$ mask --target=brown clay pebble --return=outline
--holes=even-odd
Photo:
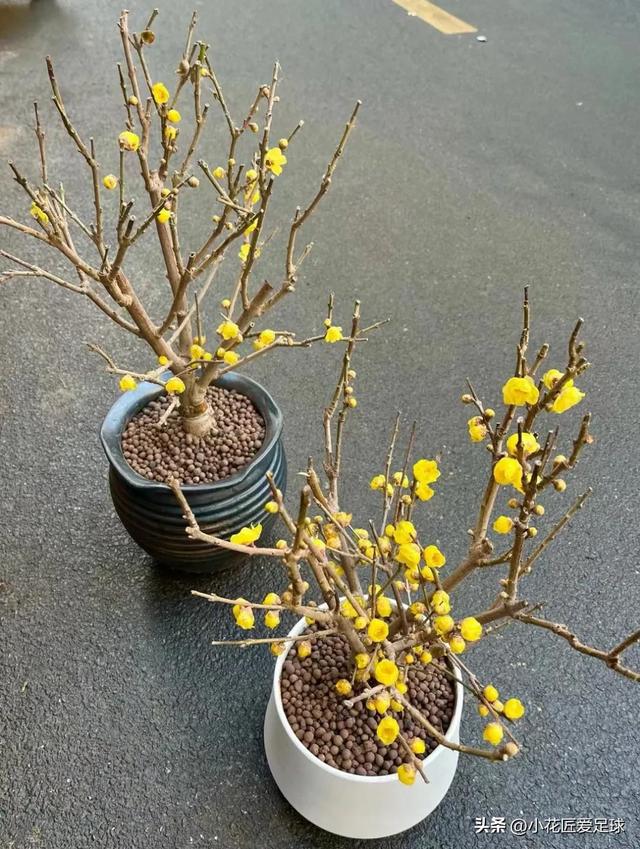
[[[363,776],[377,776],[395,773],[398,766],[406,759],[397,742],[387,747],[382,746],[375,733],[381,715],[370,712],[362,701],[349,709],[335,689],[335,682],[342,677],[350,680],[348,644],[343,636],[331,635],[312,642],[312,654],[301,660],[293,647],[282,668],[281,691],[284,710],[291,727],[303,744],[319,759],[340,770]],[[434,667],[417,663],[408,668],[407,680],[412,704],[425,715],[440,732],[445,733],[449,726],[455,708],[455,695],[452,683],[445,675]],[[401,733],[409,739],[420,738],[426,743],[425,758],[438,745],[420,725],[411,719],[405,712],[391,714],[398,720]],[[364,684],[355,684],[354,695],[362,691]]]
[[[264,440],[265,428],[263,419],[249,398],[237,392],[210,386],[207,395],[215,420],[215,428],[200,439],[185,432],[177,410],[173,411],[161,427],[157,424],[171,402],[167,395],[162,396],[148,404],[127,424],[122,436],[122,446],[125,459],[136,472],[147,479],[162,482],[173,477],[183,484],[211,483],[234,474],[246,465],[258,451]]]

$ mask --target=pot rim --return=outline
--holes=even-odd
[[[220,376],[212,385],[239,392],[248,397],[255,405],[265,422],[265,436],[262,446],[243,469],[221,480],[208,483],[180,485],[184,494],[207,493],[242,485],[262,458],[270,452],[281,436],[283,425],[283,414],[269,392],[259,383],[246,375],[231,371]],[[147,404],[163,393],[163,387],[144,380],[132,391],[124,393],[114,403],[105,417],[100,430],[100,439],[109,463],[129,485],[150,492],[166,492],[169,488],[167,484],[149,480],[138,473],[130,466],[123,453],[121,439],[123,426]]]
[[[330,775],[338,776],[346,780],[362,783],[390,783],[398,780],[396,774],[390,774],[382,776],[360,776],[337,769],[321,761],[306,748],[293,732],[284,711],[281,695],[280,682],[282,668],[293,642],[284,638],[286,649],[277,659],[274,669],[273,685],[272,690],[278,717],[291,741],[297,749],[318,767]],[[452,739],[456,729],[460,724],[463,702],[463,688],[459,669],[454,666],[453,671],[456,679],[455,694],[456,699],[454,711],[448,728],[444,736],[448,740]],[[422,762],[423,767],[431,766],[445,747],[441,743]],[[287,636],[292,637],[300,635],[307,626],[306,621],[302,617],[290,631]],[[322,604],[319,609],[326,608],[326,604]]]

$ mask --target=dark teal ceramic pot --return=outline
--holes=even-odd
[[[164,484],[147,480],[134,471],[124,457],[121,442],[122,433],[128,421],[163,390],[155,384],[141,383],[136,390],[124,393],[111,408],[101,428],[101,441],[110,464],[109,477],[111,494],[117,514],[131,537],[158,563],[169,568],[190,572],[213,572],[241,562],[244,556],[191,539],[185,532],[185,523],[173,492]],[[245,468],[226,479],[209,484],[185,485],[183,490],[202,530],[227,539],[244,526],[261,522],[266,533],[277,517],[265,512],[264,505],[272,496],[265,474],[271,471],[279,489],[285,492],[287,468],[282,441],[282,414],[272,397],[261,385],[246,376],[229,372],[221,377],[215,384],[229,390],[234,390],[250,398],[264,419],[265,437],[262,447]]]

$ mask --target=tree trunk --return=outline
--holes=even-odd
[[[206,398],[206,389],[202,389],[197,382],[197,371],[184,378],[186,388],[180,399],[179,411],[185,431],[197,437],[201,437],[215,429],[215,421],[209,404]]]

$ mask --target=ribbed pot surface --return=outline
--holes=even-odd
[[[110,465],[109,481],[112,498],[117,513],[131,537],[160,564],[178,570],[192,572],[213,572],[241,562],[244,556],[191,539],[185,532],[185,522],[174,494],[166,485],[147,480],[133,470],[124,457],[121,442],[122,433],[130,419],[148,403],[162,393],[162,388],[150,383],[141,383],[136,390],[125,393],[117,400],[106,417],[101,430],[101,440]],[[262,446],[250,463],[242,470],[226,479],[209,484],[185,485],[182,490],[202,530],[227,539],[244,526],[262,522],[265,534],[277,517],[264,512],[264,504],[271,499],[271,491],[265,475],[271,471],[279,489],[285,492],[287,469],[282,440],[282,415],[274,400],[262,386],[246,376],[229,372],[216,381],[217,386],[243,394],[253,402],[265,421],[265,438]]]

